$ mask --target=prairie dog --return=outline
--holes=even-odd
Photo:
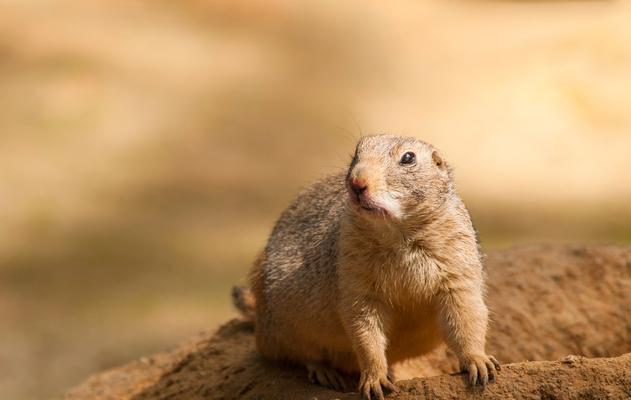
[[[326,177],[304,190],[279,218],[265,248],[253,266],[250,276],[251,289],[234,289],[235,303],[246,315],[254,316],[257,349],[265,357],[305,365],[313,382],[339,390],[346,389],[346,376],[359,374],[359,391],[364,398],[383,398],[383,389],[396,390],[389,374],[389,365],[425,354],[445,340],[456,354],[472,385],[493,379],[500,367],[496,359],[485,352],[488,312],[484,300],[484,273],[476,236],[467,210],[456,192],[450,167],[431,145],[417,139],[387,135],[361,137],[347,171]]]

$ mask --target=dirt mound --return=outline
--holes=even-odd
[[[399,366],[396,372],[399,379],[422,376],[429,377],[397,382],[402,392],[390,398],[454,399],[466,397],[496,399],[515,398],[578,399],[631,398],[631,353],[631,332],[631,248],[608,246],[539,246],[512,250],[490,254],[486,262],[489,278],[488,302],[493,314],[493,322],[488,340],[488,350],[503,363],[517,363],[504,366],[497,381],[483,391],[468,389],[463,376],[451,374],[456,370],[454,355],[442,347],[424,358]],[[255,352],[251,323],[234,320],[225,325],[215,334],[206,333],[170,353],[159,354],[94,376],[67,394],[65,399],[304,399],[358,398],[356,394],[343,394],[311,385],[302,369],[273,364],[261,359]]]

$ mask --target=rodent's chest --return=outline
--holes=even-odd
[[[369,254],[359,255],[353,260],[349,261],[350,266],[348,268],[356,281],[366,293],[379,298],[394,306],[400,305],[406,307],[419,305],[432,296],[439,285],[440,277],[440,270],[436,262],[432,259],[416,252],[392,251],[378,254]]]

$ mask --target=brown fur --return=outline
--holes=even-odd
[[[391,364],[427,353],[444,340],[458,356],[463,369],[469,371],[471,382],[485,384],[499,366],[493,356],[487,356],[484,349],[488,315],[484,300],[484,273],[475,234],[468,212],[455,190],[450,167],[431,145],[416,139],[382,135],[365,137],[360,140],[348,171],[327,177],[304,190],[280,217],[263,252],[251,271],[251,285],[254,298],[249,300],[248,306],[255,309],[257,347],[262,355],[272,359],[293,361],[306,366],[313,381],[339,389],[346,388],[344,374],[360,373],[360,391],[364,397],[376,396],[382,398],[382,386],[395,391],[387,372]],[[361,182],[368,187],[360,200],[350,201],[353,194],[349,187],[351,181]],[[410,151],[416,154],[415,165],[401,165],[401,155]]]

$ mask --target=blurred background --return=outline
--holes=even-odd
[[[457,184],[479,230],[485,251],[532,242],[586,242],[631,243],[631,3],[623,1],[458,1],[336,2],[163,0],[107,1],[0,0],[0,399],[47,399],[56,397],[92,373],[171,346],[200,330],[213,329],[235,314],[230,307],[229,288],[243,281],[250,264],[264,243],[275,219],[302,186],[346,166],[359,134],[392,133],[418,136],[438,146],[455,168]]]

